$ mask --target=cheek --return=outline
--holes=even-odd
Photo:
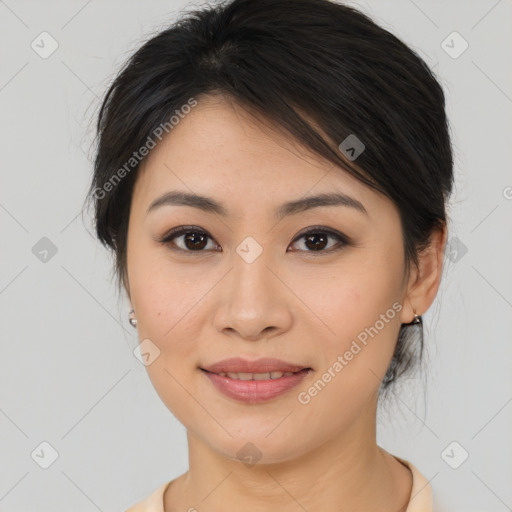
[[[316,370],[315,378],[308,387],[301,388],[299,398],[301,411],[308,417],[308,421],[316,423],[316,418],[330,418],[329,425],[318,424],[316,428],[325,432],[335,432],[349,428],[350,424],[365,413],[366,408],[372,404],[392,357],[400,326],[399,317],[400,304],[396,299],[391,283],[381,278],[377,284],[377,276],[367,273],[338,281],[331,280],[330,286],[323,289],[325,293],[312,296],[317,301],[311,305],[311,309],[319,308],[321,319],[329,328],[321,327],[321,335],[317,328],[315,337],[318,349],[318,358],[321,362]]]
[[[333,343],[343,343],[349,338],[355,337],[366,328],[374,324],[400,297],[399,282],[399,266],[396,261],[391,265],[384,262],[384,257],[377,254],[367,258],[356,257],[348,258],[341,264],[328,270],[310,269],[297,274],[302,277],[294,280],[294,292],[308,306],[309,312],[307,316],[312,319],[317,318],[321,329]],[[393,309],[388,316],[395,317]]]
[[[297,290],[298,296],[307,297],[307,306],[316,316],[307,315],[318,325],[317,335],[322,347],[323,370],[336,374],[335,381],[339,384],[328,385],[332,390],[339,389],[334,397],[338,401],[345,393],[344,389],[357,389],[366,395],[379,385],[378,379],[384,375],[392,357],[400,326],[399,312],[402,308],[399,285],[401,273],[400,258],[393,259],[383,253],[374,253],[366,258],[345,259],[344,265],[320,277],[317,272],[314,279],[306,277],[301,280]]]
[[[138,326],[138,334],[140,341],[148,339],[158,348],[158,356],[147,366],[146,370],[155,390],[163,402],[182,424],[189,426],[191,404],[190,393],[194,394],[194,390],[190,383],[190,376],[200,360],[197,340],[201,340],[200,331],[201,322],[197,315],[201,309],[198,300],[206,294],[209,288],[204,280],[187,278],[186,273],[173,271],[176,267],[163,260],[152,251],[144,251],[140,248],[131,253],[129,268],[130,286],[133,306],[137,314]]]
[[[183,260],[179,263],[172,260],[166,252],[141,242],[131,251],[128,265],[133,306],[137,314],[138,326],[138,333],[140,340],[149,339],[159,349],[159,357],[146,369],[158,393],[166,393],[160,397],[168,406],[179,407],[182,399],[186,401],[187,395],[177,382],[185,383],[205,356],[200,350],[200,342],[205,339],[205,330],[209,317],[206,309],[212,296],[212,286],[220,279],[214,271],[206,271],[206,265]],[[178,380],[172,379],[171,374]]]
[[[187,279],[184,273],[170,272],[167,268],[156,265],[143,272],[133,272],[132,301],[137,312],[140,336],[151,338],[163,352],[170,346],[183,345],[193,348],[194,332],[198,327],[199,320],[197,315],[201,309],[200,302],[207,294],[210,287],[205,279]]]

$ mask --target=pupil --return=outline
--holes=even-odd
[[[323,245],[321,241],[320,244],[323,247],[319,247],[322,248],[325,246],[326,236],[321,234],[311,234],[313,235],[308,235],[306,238],[306,245],[307,245],[309,249],[311,247],[307,243],[311,240],[315,240],[317,241],[311,245],[313,245],[313,249],[317,250],[319,248],[318,244],[318,239],[319,239],[323,241]]]
[[[188,233],[185,238],[185,243],[188,249],[200,249],[204,248],[205,244],[206,237],[204,235],[197,233]],[[188,242],[192,242],[193,246],[189,246]],[[194,239],[198,236],[199,240]]]

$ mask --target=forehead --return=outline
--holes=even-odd
[[[342,192],[363,203],[368,211],[386,207],[393,208],[389,200],[359,181],[344,170],[299,144],[286,132],[262,116],[257,116],[235,103],[220,97],[202,97],[189,113],[183,117],[151,152],[142,163],[134,193],[134,200],[141,200],[147,205],[158,195],[172,189],[216,197],[225,204],[236,204],[240,208],[274,207],[291,199],[323,193]]]

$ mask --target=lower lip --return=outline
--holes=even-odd
[[[225,395],[236,400],[247,403],[259,403],[270,400],[288,391],[298,385],[312,370],[310,369],[305,369],[290,376],[284,376],[276,379],[256,380],[243,380],[233,379],[227,376],[223,376],[201,369],[202,373],[207,377],[217,389]]]

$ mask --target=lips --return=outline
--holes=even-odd
[[[202,367],[201,369],[215,374],[226,373],[232,373],[261,374],[273,372],[282,372],[284,373],[291,372],[295,373],[305,369],[309,369],[309,367],[288,362],[272,358],[263,358],[251,361],[241,358],[231,358],[216,362],[216,363]]]
[[[225,396],[238,402],[249,404],[257,404],[269,401],[286,394],[301,383],[312,371],[312,369],[304,369],[300,371],[287,373],[282,373],[282,376],[277,378],[266,378],[268,376],[273,374],[251,374],[215,373],[201,369],[201,371],[214,388]],[[240,376],[244,375],[247,377],[254,376],[265,377],[261,380],[251,378],[247,380],[239,378],[232,378],[232,376]]]

